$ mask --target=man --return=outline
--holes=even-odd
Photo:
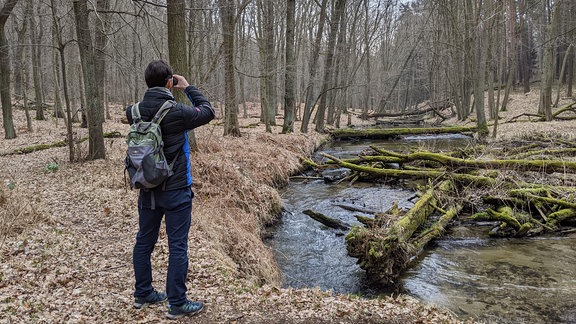
[[[171,89],[183,90],[191,102],[192,106],[180,103],[171,108],[160,124],[164,143],[164,153],[169,164],[176,159],[172,168],[173,174],[160,186],[148,190],[140,189],[138,201],[139,228],[133,252],[133,262],[135,278],[134,307],[141,308],[148,304],[163,302],[167,299],[169,303],[167,317],[173,319],[188,315],[195,315],[203,309],[203,303],[190,301],[186,296],[186,280],[188,269],[188,234],[190,230],[193,193],[191,189],[192,181],[190,166],[190,150],[187,131],[208,123],[216,116],[210,103],[196,87],[189,84],[183,76],[174,74],[171,67],[164,60],[153,60],[145,70],[145,80],[148,88],[138,107],[143,121],[150,121],[166,100],[174,100]],[[164,215],[169,247],[169,257],[166,284],[166,293],[156,291],[152,285],[152,276],[151,255],[158,238],[161,222]],[[133,123],[130,105],[126,112],[129,122]]]

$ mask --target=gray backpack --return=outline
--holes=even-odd
[[[131,188],[144,189],[151,189],[157,187],[173,174],[172,168],[177,157],[169,165],[164,155],[162,135],[160,124],[164,117],[175,104],[173,100],[169,100],[164,103],[150,122],[146,122],[142,120],[139,109],[139,103],[133,104],[131,111],[133,122],[130,128],[127,138],[127,155],[125,161],[125,174],[127,170],[129,175]]]

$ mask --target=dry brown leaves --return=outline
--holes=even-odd
[[[0,232],[0,323],[27,322],[164,322],[165,305],[139,310],[132,309],[133,277],[131,255],[137,228],[136,205],[137,193],[126,188],[123,172],[124,139],[106,139],[107,159],[80,163],[68,163],[68,148],[55,148],[24,155],[0,155],[2,189],[0,193],[0,225],[6,232]],[[449,312],[404,296],[397,298],[367,299],[310,289],[278,289],[280,274],[271,252],[261,241],[262,225],[270,223],[281,202],[274,187],[287,183],[288,176],[301,168],[299,156],[308,156],[326,137],[316,133],[280,135],[281,126],[274,127],[274,134],[266,134],[262,128],[242,128],[242,138],[222,137],[222,127],[215,121],[196,132],[201,152],[192,157],[195,196],[193,210],[193,225],[190,235],[189,297],[206,301],[207,309],[194,320],[201,323],[280,323],[368,323],[389,322],[448,323],[459,321]],[[62,120],[34,121],[34,132],[27,132],[21,127],[26,124],[21,109],[13,111],[19,135],[15,140],[0,140],[0,154],[30,145],[65,140],[65,130]],[[154,278],[157,289],[162,289],[166,272],[168,248],[163,231],[153,256]],[[112,120],[105,122],[105,131],[127,132],[127,125],[120,123],[123,108],[115,107]],[[575,130],[574,123],[560,122],[546,127]],[[76,137],[87,136],[87,131],[75,126]],[[241,125],[255,124],[256,119],[241,119]],[[504,136],[507,126],[502,124],[499,132]],[[78,147],[84,152],[88,151],[84,142]],[[518,124],[510,127],[519,133]]]

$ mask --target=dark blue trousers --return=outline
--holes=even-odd
[[[150,191],[140,190],[138,202],[139,222],[139,228],[133,252],[133,262],[135,277],[135,297],[146,296],[153,291],[151,256],[158,238],[162,219],[165,215],[166,232],[168,237],[169,253],[168,269],[166,281],[166,293],[170,304],[178,306],[186,302],[186,280],[188,269],[188,235],[191,222],[192,200],[193,195],[190,188],[165,191],[158,190]]]

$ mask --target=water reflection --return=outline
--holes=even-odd
[[[576,249],[576,237],[526,239],[442,240],[436,242],[436,246],[425,253],[412,269],[407,272],[402,281],[407,292],[419,298],[451,309],[463,317],[472,317],[500,323],[571,323],[576,321]]]

